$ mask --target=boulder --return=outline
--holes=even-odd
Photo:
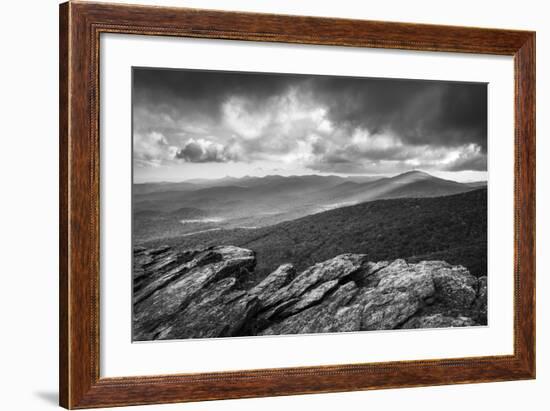
[[[467,269],[461,266],[451,266],[443,262],[437,262],[445,265],[434,267],[436,262],[420,262],[428,269],[432,271],[432,275],[438,298],[442,302],[449,307],[463,309],[468,309],[476,298],[477,294],[476,289],[477,283],[477,279],[469,273]]]
[[[363,306],[361,325],[361,330],[382,330],[396,328],[419,310],[425,305],[424,301],[434,295],[435,289],[432,275],[433,271],[422,264],[409,264],[402,260],[396,260],[376,272],[369,282],[376,287],[368,290],[362,294],[361,299]],[[436,269],[436,266],[430,268]]]
[[[307,290],[311,289],[320,283],[342,278],[353,274],[363,270],[363,265],[366,261],[366,255],[360,254],[344,254],[331,259],[317,264],[305,270],[301,273],[289,284],[281,288],[265,301],[265,307],[272,307],[286,300],[300,296]]]
[[[296,275],[296,270],[292,264],[283,264],[270,274],[262,281],[249,291],[249,295],[257,297],[261,303],[265,302],[272,294],[293,280]]]
[[[156,331],[158,339],[210,338],[217,337],[225,337],[237,335],[239,331],[259,308],[259,299],[249,296],[243,291],[236,290],[237,279],[228,277],[201,291],[186,308],[182,309],[173,319]]]
[[[354,331],[359,330],[359,311],[353,312],[339,312],[340,309],[345,307],[348,302],[352,300],[357,293],[358,289],[355,283],[352,281],[340,287],[329,297],[320,304],[306,309],[298,313],[276,323],[268,327],[258,334],[263,335],[300,334],[343,331],[345,329],[348,331]]]
[[[162,276],[162,285],[152,291],[151,294],[139,300],[134,303],[134,339],[140,340],[146,339],[154,333],[158,326],[168,320],[176,311],[180,311],[204,288],[224,278],[232,277],[239,281],[241,276],[248,276],[250,271],[254,268],[256,261],[252,251],[236,247],[213,247],[199,253],[179,271],[168,279],[164,277],[170,275],[171,271]]]

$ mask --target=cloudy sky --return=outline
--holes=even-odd
[[[301,75],[200,71],[133,68],[133,149],[135,181],[180,181],[193,178],[215,178],[228,176],[280,174],[285,175],[299,174],[388,175],[419,169],[444,177],[463,181],[486,179],[487,161],[487,84]]]

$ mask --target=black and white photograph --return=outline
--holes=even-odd
[[[31,0],[4,2],[2,29],[2,206],[0,211],[2,239],[2,410],[11,411],[101,410],[158,411],[393,411],[546,411],[550,387],[550,184],[544,183],[550,172],[550,42],[549,3],[532,0],[517,2],[358,1],[272,0]]]
[[[487,132],[487,83],[275,73],[240,72],[132,67],[132,240],[133,244],[132,319],[133,341],[175,340],[188,339],[487,326]]]

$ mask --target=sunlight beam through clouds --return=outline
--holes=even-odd
[[[236,169],[253,176],[258,169],[275,174],[279,166],[288,172],[306,173],[375,174],[398,173],[418,168],[433,172],[487,172],[487,91],[485,83],[467,83],[296,75],[179,70],[134,69],[134,172],[136,176],[151,176],[167,169],[191,172],[201,164],[235,165],[227,168],[229,174]]]

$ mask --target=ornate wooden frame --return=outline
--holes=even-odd
[[[191,9],[70,2],[60,5],[60,346],[60,405],[69,408],[83,408],[299,394],[527,379],[535,378],[535,32],[275,15],[212,11]],[[108,32],[151,35],[263,41],[433,51],[493,54],[513,56],[515,64],[515,280],[514,355],[502,356],[294,368],[119,378],[100,378],[99,367],[99,109],[99,58],[100,34]]]

